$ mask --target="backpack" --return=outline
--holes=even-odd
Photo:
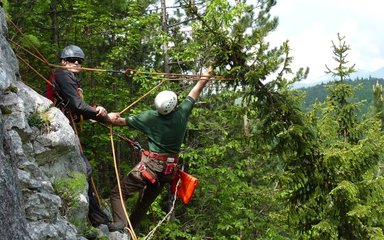
[[[50,100],[56,105],[57,100],[55,96],[55,89],[54,85],[55,77],[54,71],[51,71],[53,72],[49,75],[48,80],[46,84],[46,90],[44,96]]]
[[[55,71],[52,71],[48,78],[48,80],[46,83],[46,89],[44,93],[44,96],[53,102],[53,106],[57,107],[64,112],[64,107],[63,105],[64,101],[58,92],[56,91],[55,86],[55,82],[56,80],[55,75]]]
[[[67,110],[68,101],[64,101],[64,100],[59,91],[56,91],[56,78],[55,71],[56,70],[52,71],[48,78],[48,80],[46,83],[46,89],[44,93],[44,96],[53,102],[53,106],[59,108],[62,112],[66,114],[67,113],[66,108]],[[82,89],[77,86],[76,90],[78,95],[83,99],[83,96]]]

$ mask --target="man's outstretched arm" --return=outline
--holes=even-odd
[[[203,74],[200,78],[196,84],[192,89],[188,95],[189,96],[195,100],[197,100],[197,99],[200,95],[205,86],[208,82],[209,81],[212,70],[212,67],[209,67]]]

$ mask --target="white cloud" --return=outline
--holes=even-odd
[[[339,0],[280,0],[272,10],[272,15],[279,17],[279,26],[277,30],[270,35],[271,44],[275,46],[288,39],[292,50],[291,54],[294,58],[293,68],[297,69],[300,67],[310,67],[310,73],[307,81],[315,80],[324,75],[325,67],[326,63],[329,67],[334,63],[331,45],[331,41],[338,42],[337,37],[337,32],[346,37],[345,41],[351,48],[347,59],[351,64],[356,64],[356,69],[363,69],[371,71],[384,67],[384,30],[383,32],[380,25],[384,20],[384,16],[381,12],[381,0],[368,0],[364,2],[359,1]]]

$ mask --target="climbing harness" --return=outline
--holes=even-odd
[[[165,167],[162,174],[167,175],[174,173],[177,166],[177,165],[179,158],[178,154],[170,155],[161,155],[145,150],[141,152],[143,153],[142,154],[148,157],[153,158],[157,160],[162,161],[165,163]]]

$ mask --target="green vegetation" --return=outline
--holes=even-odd
[[[1,105],[1,110],[2,114],[7,115],[11,114],[12,112],[11,108],[10,107],[2,106]]]
[[[347,84],[351,86],[360,86],[356,90],[352,100],[354,102],[361,102],[361,107],[357,113],[361,118],[363,114],[371,114],[373,105],[375,104],[373,92],[373,89],[376,84],[384,84],[384,79],[378,78],[367,78],[369,79],[364,79],[350,80],[350,79],[343,81]],[[303,111],[309,111],[313,109],[313,105],[317,102],[324,102],[328,93],[329,93],[327,85],[333,84],[330,82],[326,84],[321,84],[311,87],[300,89],[305,93],[305,97],[303,107]]]
[[[112,73],[85,71],[80,75],[86,101],[99,103],[111,111],[120,111],[152,89],[162,78],[150,72],[195,73],[210,65],[215,67],[214,74],[233,79],[229,81],[212,81],[193,112],[185,139],[182,157],[185,170],[201,180],[192,201],[188,206],[177,202],[174,218],[158,229],[156,239],[383,239],[383,173],[384,140],[382,132],[382,87],[376,85],[374,99],[371,90],[377,79],[369,79],[365,82],[347,80],[355,65],[347,63],[347,54],[350,50],[341,34],[331,46],[338,65],[336,69],[328,69],[335,79],[331,84],[318,86],[302,90],[292,90],[291,84],[307,77],[308,69],[292,70],[289,42],[283,42],[277,47],[271,47],[266,37],[278,26],[278,20],[269,14],[276,1],[262,0],[251,5],[240,1],[213,0],[197,3],[182,1],[175,3],[174,13],[168,20],[168,30],[162,26],[161,9],[153,7],[159,2],[150,0],[130,1],[123,0],[90,2],[85,0],[67,1],[35,1],[19,0],[8,2],[8,16],[25,32],[22,36],[10,26],[9,39],[19,39],[29,50],[34,51],[30,42],[52,63],[58,62],[57,54],[66,44],[78,44],[86,53],[85,66],[107,69],[139,69],[147,73],[125,75]],[[108,129],[88,121],[80,133],[82,145],[92,165],[95,179],[101,196],[107,198],[115,180]],[[164,89],[173,89],[182,100],[195,82],[186,80],[169,82],[137,103],[122,116],[135,114],[151,107],[156,93]],[[166,191],[156,201],[137,232],[142,237],[148,232],[169,212],[168,195]],[[137,157],[125,141],[115,138],[115,146],[122,177],[135,165]],[[21,63],[20,72],[24,81],[43,94],[46,82],[40,79],[26,66]],[[18,56],[24,58],[47,77],[51,69],[35,57],[15,47],[19,51]],[[146,146],[145,137],[127,128],[114,128],[115,132],[134,139]],[[65,188],[60,191],[63,199],[67,199],[66,210],[76,203],[66,194],[72,192]],[[58,183],[60,189],[68,183]],[[169,43],[165,52],[164,43]]]
[[[7,93],[17,93],[18,90],[17,87],[11,85],[12,86],[8,86],[10,87],[6,88],[4,92]]]
[[[85,174],[77,172],[71,172],[68,177],[55,180],[53,186],[56,192],[62,200],[62,205],[61,210],[63,215],[68,217],[69,221],[76,226],[79,232],[89,232],[90,227],[84,219],[78,219],[76,216],[76,212],[79,206],[80,200],[80,194],[84,192],[87,188],[87,183]]]
[[[87,186],[86,176],[82,173],[76,172],[71,172],[67,178],[57,179],[54,183],[54,188],[57,193],[64,200],[64,204],[63,208],[64,214],[69,210],[67,209],[77,206],[79,200],[78,198],[80,193],[82,193]]]
[[[30,115],[28,118],[28,123],[30,126],[31,127],[36,127],[43,130],[47,130],[50,124],[49,116],[48,116],[47,112],[35,112],[31,114]]]

